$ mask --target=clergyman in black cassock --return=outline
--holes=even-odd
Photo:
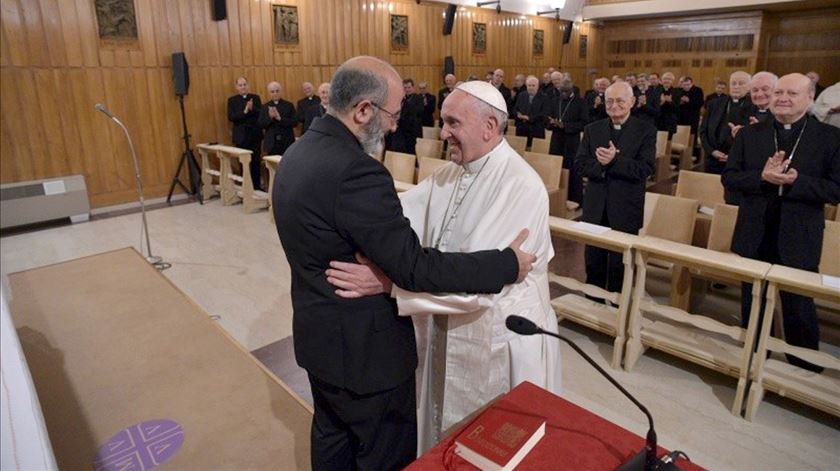
[[[260,170],[261,156],[262,131],[258,123],[261,106],[261,101],[259,95],[248,93],[248,81],[243,77],[238,77],[236,84],[238,94],[228,98],[227,107],[228,119],[233,123],[232,136],[233,145],[238,148],[250,150],[252,154],[249,170],[254,185],[258,188],[260,184],[261,168]]]

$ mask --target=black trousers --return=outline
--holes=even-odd
[[[788,344],[815,350],[819,350],[819,327],[815,304],[812,298],[781,291],[780,296],[781,300],[785,340]],[[763,261],[774,264],[781,264],[777,246],[778,234],[777,230],[770,230],[759,248],[757,259]],[[752,303],[752,291],[753,285],[749,283],[742,283],[741,326],[746,329],[749,322]],[[822,368],[791,355],[787,355],[788,362],[796,366],[813,371],[821,372]],[[763,286],[761,296],[761,304],[759,312],[759,330],[763,319],[766,301],[766,286]],[[817,271],[816,267],[808,271]]]
[[[611,251],[597,247],[586,245],[584,254],[585,256],[586,284],[591,284],[605,289],[611,292],[620,292],[623,285],[624,267],[621,253]],[[610,227],[606,210],[603,215],[599,224],[605,226]]]
[[[310,374],[309,378],[314,400],[314,413],[311,431],[311,460],[313,471],[327,470],[331,471],[360,470],[384,471],[402,469],[416,458],[417,437],[415,375],[411,374],[408,380],[392,389],[370,394],[362,395],[326,383]]]

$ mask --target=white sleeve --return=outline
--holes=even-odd
[[[399,315],[406,316],[421,314],[450,315],[482,313],[493,306],[495,297],[502,294],[484,295],[470,294],[436,294],[411,292],[394,285],[391,293],[397,302]],[[501,291],[504,293],[508,289]]]

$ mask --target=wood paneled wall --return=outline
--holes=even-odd
[[[672,71],[676,76],[689,75],[709,94],[717,80],[727,81],[730,73],[737,70],[752,72],[770,70],[779,75],[816,70],[821,74],[821,84],[828,86],[840,80],[840,8],[826,8],[801,12],[785,11],[740,13],[616,21],[608,21],[603,24],[600,44],[601,58],[597,75],[609,76],[633,71],[656,72]]]
[[[443,58],[452,54],[459,79],[501,66],[507,71],[510,84],[514,71],[539,74],[561,61],[562,24],[547,18],[525,17],[476,8],[459,8],[452,36],[442,36],[445,4],[404,0],[227,0],[228,20],[212,22],[210,0],[135,0],[140,40],[133,44],[104,43],[98,39],[93,0],[0,0],[2,35],[0,42],[0,145],[0,181],[11,182],[74,174],[84,174],[93,207],[135,201],[136,193],[128,145],[119,127],[94,110],[94,103],[104,103],[132,132],[148,197],[165,196],[183,148],[179,106],[172,87],[171,52],[184,51],[190,64],[191,87],[186,100],[186,115],[193,142],[230,142],[230,128],[226,116],[226,98],[234,92],[233,81],[242,74],[249,78],[252,90],[264,95],[267,82],[278,79],[284,86],[286,99],[298,100],[302,81],[327,82],[335,69],[347,58],[361,54],[375,55],[393,63],[404,77],[429,81],[433,91],[442,86]],[[271,4],[297,5],[300,19],[300,44],[291,48],[273,45]],[[405,52],[390,51],[390,17],[391,13],[409,16],[409,48]],[[475,55],[471,51],[472,22],[487,23],[487,54]],[[532,29],[544,29],[544,54],[537,58],[532,55]]]
[[[403,76],[429,81],[432,91],[442,86],[443,57],[453,55],[459,79],[499,67],[506,71],[509,85],[515,73],[541,75],[550,65],[569,72],[582,89],[588,89],[594,75],[663,69],[662,61],[682,60],[682,67],[668,67],[678,74],[691,73],[704,88],[736,68],[754,69],[765,44],[768,64],[782,64],[799,46],[808,53],[797,57],[834,58],[834,69],[823,67],[824,83],[836,80],[836,47],[814,50],[809,36],[786,36],[792,27],[807,35],[817,26],[830,33],[840,22],[824,15],[801,16],[765,24],[761,13],[718,15],[687,18],[575,24],[570,44],[562,45],[563,23],[550,18],[527,17],[486,9],[459,7],[452,36],[442,36],[445,3],[405,0],[227,0],[228,20],[212,22],[210,0],[135,0],[139,37],[135,43],[109,43],[98,40],[93,0],[0,0],[0,182],[13,182],[73,174],[84,174],[94,208],[136,200],[133,169],[123,131],[94,110],[94,103],[103,103],[130,128],[140,161],[148,198],[165,195],[183,148],[179,106],[172,87],[171,52],[184,51],[190,64],[191,89],[186,99],[186,114],[193,142],[230,142],[230,127],[226,117],[226,98],[233,93],[233,80],[242,74],[249,78],[252,90],[264,95],[267,82],[278,79],[284,86],[287,99],[298,100],[302,81],[325,82],[345,59],[360,54],[376,55],[394,64]],[[610,53],[610,40],[734,36],[754,33],[754,43],[749,51],[660,52]],[[300,44],[291,48],[273,45],[271,4],[297,5],[300,19]],[[390,50],[390,13],[409,16],[409,48],[405,51]],[[487,24],[487,53],[472,54],[472,23]],[[545,30],[543,56],[532,55],[533,29]],[[588,55],[580,57],[580,35],[588,37]],[[726,60],[747,58],[748,67],[727,66]]]

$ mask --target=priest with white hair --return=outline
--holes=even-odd
[[[529,381],[555,393],[560,393],[560,349],[557,342],[545,336],[521,336],[505,329],[505,318],[514,314],[528,318],[547,331],[558,332],[557,320],[550,304],[547,262],[554,256],[548,221],[548,198],[543,182],[537,174],[503,138],[503,129],[507,119],[506,103],[496,88],[485,82],[473,81],[459,84],[443,104],[441,138],[447,141],[451,152],[451,161],[401,196],[404,213],[423,245],[447,252],[463,252],[507,246],[523,226],[531,233],[521,248],[537,256],[532,270],[522,283],[505,287],[500,293],[491,295],[443,295],[409,292],[387,282],[376,283],[384,277],[376,266],[333,263],[326,274],[341,296],[358,297],[389,290],[397,302],[399,315],[413,315],[419,352],[418,453],[423,453],[439,441],[445,432],[464,418],[523,381]]]

